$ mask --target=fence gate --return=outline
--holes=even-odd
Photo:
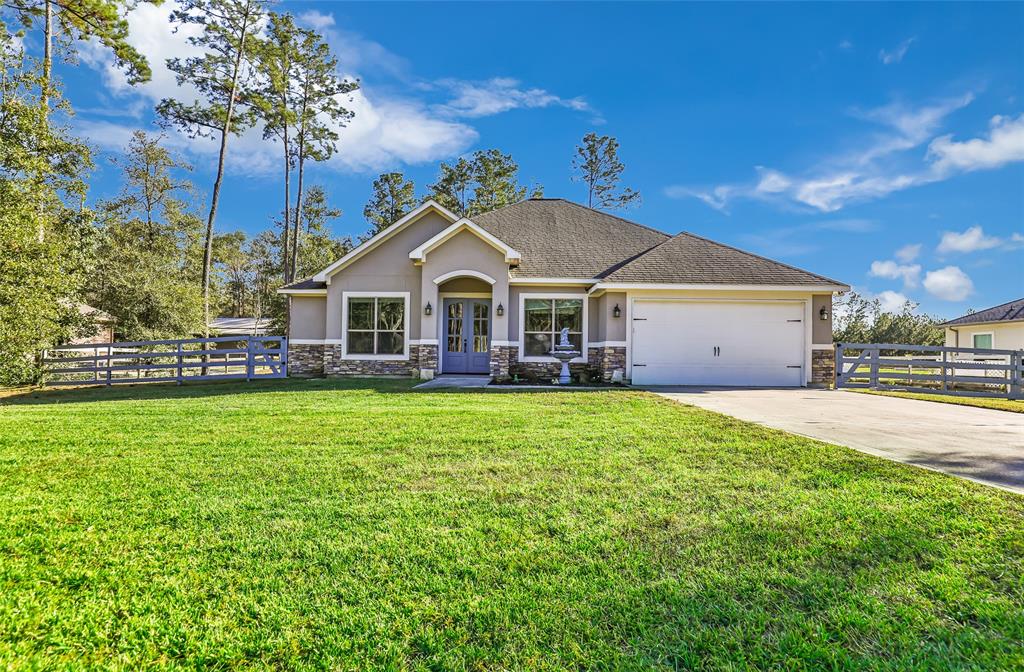
[[[896,344],[837,343],[835,387],[918,392],[966,396],[1023,399],[1022,382],[1024,378],[1024,351]]]
[[[42,360],[45,385],[110,385],[124,383],[201,381],[207,380],[283,378],[287,376],[287,338],[278,336],[230,336],[169,340],[64,345],[44,351]]]

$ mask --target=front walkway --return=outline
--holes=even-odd
[[[863,394],[852,392],[809,389],[680,388],[647,388],[664,397],[764,425],[851,448],[897,461],[937,470],[1003,488],[1024,493],[1024,414],[925,401]]]
[[[445,374],[415,386],[415,389],[448,388],[484,388],[488,386],[491,380],[491,376],[487,375],[467,375]]]

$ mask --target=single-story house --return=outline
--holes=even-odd
[[[949,321],[942,325],[945,329],[945,345],[953,347],[980,348],[990,348],[1012,350],[1024,349],[1024,297],[1013,301],[965,315]]]
[[[218,336],[238,336],[242,335],[261,336],[267,335],[271,325],[271,320],[265,318],[245,317],[217,317],[209,321],[209,327],[211,334]]]
[[[556,376],[560,364],[549,354],[564,328],[580,354],[569,367],[608,380],[617,374],[636,384],[800,386],[831,381],[834,364],[831,309],[833,293],[849,290],[846,284],[685,232],[673,235],[561,199],[535,198],[470,218],[460,217],[430,200],[315,275],[278,290],[289,297],[289,370],[293,374],[430,376],[452,373],[482,373],[502,380],[514,375]]]

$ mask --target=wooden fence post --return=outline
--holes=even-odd
[[[253,376],[254,370],[253,362],[252,337],[250,336],[245,336],[246,348],[246,380],[251,381]]]
[[[878,361],[880,354],[880,348],[876,348],[871,351],[870,378],[869,378],[870,389],[877,389],[879,377],[879,365]]]
[[[183,356],[182,343],[179,341],[176,348],[176,385],[182,385],[183,381]]]
[[[948,391],[948,359],[947,352],[944,348],[941,354],[942,354],[941,365],[942,375],[941,388],[943,392]]]
[[[1015,353],[1010,355],[1008,359],[1011,365],[1011,369],[1007,372],[1010,376],[1010,382],[1008,391],[1010,399],[1019,399],[1024,396],[1022,386],[1022,378],[1024,378],[1024,371],[1021,370],[1024,368],[1024,350],[1020,350]]]
[[[111,386],[111,365],[112,345],[107,345],[106,371],[106,386]]]

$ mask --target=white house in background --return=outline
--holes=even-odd
[[[1013,350],[1024,350],[1024,297],[1007,303],[962,316],[945,323],[945,342],[948,347],[989,348]]]

